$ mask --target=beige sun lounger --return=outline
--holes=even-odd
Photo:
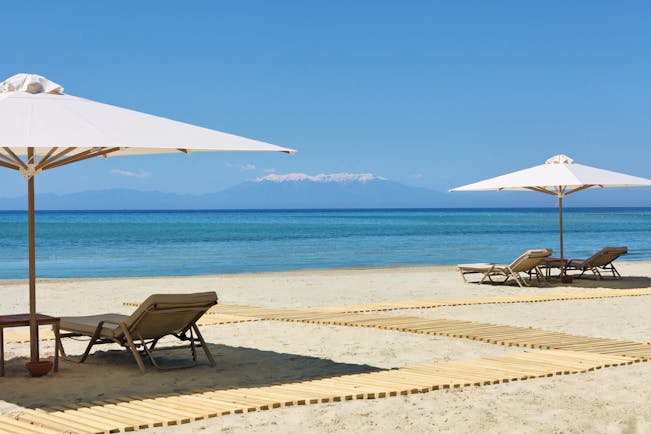
[[[475,264],[459,264],[458,268],[465,282],[467,283],[466,274],[478,273],[483,275],[479,283],[483,283],[487,280],[493,283],[505,283],[512,278],[520,287],[528,285],[521,273],[527,273],[530,277],[534,273],[539,281],[544,279],[539,266],[545,258],[552,254],[552,249],[541,249],[539,250],[528,250],[510,264],[479,263]],[[495,276],[504,276],[504,280],[497,282],[492,278]]]
[[[172,369],[159,366],[152,353],[158,341],[165,336],[172,335],[183,341],[189,341],[194,364],[174,367],[187,367],[196,365],[196,347],[201,345],[211,366],[215,366],[214,360],[196,324],[197,320],[209,309],[217,303],[217,296],[215,292],[186,294],[157,294],[149,296],[130,316],[113,313],[78,317],[62,317],[60,321],[61,337],[89,336],[91,339],[84,353],[79,360],[73,360],[81,363],[85,361],[93,345],[105,343],[118,343],[131,351],[140,369],[144,374],[145,368],[141,355],[143,351],[155,367],[161,369]],[[67,358],[61,345],[61,355]]]
[[[581,271],[577,278],[582,276],[587,271],[591,271],[598,279],[603,280],[603,277],[601,271],[610,271],[613,277],[621,279],[621,275],[612,262],[629,251],[625,245],[620,247],[605,247],[587,259],[572,259],[568,261],[566,269],[577,270]]]

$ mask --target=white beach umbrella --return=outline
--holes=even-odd
[[[451,189],[450,192],[467,191],[500,191],[504,190],[535,191],[558,197],[560,236],[560,258],[564,260],[563,233],[563,199],[569,195],[590,188],[601,188],[651,186],[651,180],[574,163],[572,159],[564,155],[557,155],[548,159],[545,164],[540,165],[471,184]]]
[[[38,330],[36,324],[35,279],[34,177],[42,171],[95,157],[127,155],[173,153],[247,151],[276,151],[293,154],[294,150],[213,130],[88,100],[63,93],[63,87],[41,76],[30,74],[18,74],[0,84],[0,166],[21,172],[28,184],[29,277],[31,361],[39,361]]]

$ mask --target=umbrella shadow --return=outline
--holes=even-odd
[[[623,289],[638,289],[651,287],[651,278],[646,276],[626,276],[621,279],[606,278],[602,280],[589,276],[584,276],[580,278],[575,277],[572,283],[568,284],[560,282],[560,280],[552,278],[546,283],[552,287],[565,287],[588,288],[592,288]]]
[[[22,357],[6,360],[6,376],[0,379],[0,401],[26,408],[56,407],[68,405],[81,406],[94,401],[127,400],[134,396],[153,398],[157,397],[245,387],[259,387],[353,374],[379,371],[383,369],[365,364],[342,363],[322,358],[241,347],[213,344],[207,344],[216,360],[216,367],[210,367],[202,351],[199,348],[199,364],[194,368],[162,371],[154,368],[147,362],[147,373],[141,374],[131,354],[124,350],[96,351],[84,364],[61,360],[59,372],[39,378],[28,378],[24,365],[29,359]],[[159,363],[169,366],[188,364],[188,348],[161,352],[156,355]]]

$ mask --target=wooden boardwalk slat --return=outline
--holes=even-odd
[[[116,404],[105,401],[94,401],[90,403],[93,409],[100,408],[110,414],[117,414],[129,418],[132,424],[137,424],[143,427],[160,427],[165,425],[165,422],[155,415],[152,415],[123,406],[117,406]],[[83,409],[84,407],[79,408]]]
[[[52,429],[56,431],[66,432],[73,431],[71,432],[92,433],[97,434],[108,433],[110,430],[101,429],[82,423],[65,418],[60,417],[49,413],[39,412],[33,410],[25,409],[15,416],[16,418],[21,421],[33,423],[34,425],[41,426],[48,429]]]
[[[14,434],[59,434],[61,431],[45,428],[41,426],[30,424],[32,423],[17,420],[9,416],[0,416],[0,432]]]

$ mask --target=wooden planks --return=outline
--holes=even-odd
[[[0,433],[17,434],[59,434],[61,431],[51,429],[29,423],[30,422],[21,421],[9,416],[0,416]]]
[[[335,313],[316,313],[311,316],[307,315],[296,316],[291,314],[287,315],[273,314],[263,318],[269,320],[300,322],[316,324],[374,328],[397,331],[467,339],[499,345],[543,349],[554,349],[616,355],[638,358],[642,360],[651,360],[651,344],[637,342],[575,335],[559,332],[523,327],[447,319],[429,319],[418,317],[395,316],[383,314]]]
[[[200,325],[211,325],[266,320],[295,321],[339,325],[376,327],[410,332],[436,334],[423,327],[429,325],[425,322],[418,328],[403,327],[393,316],[384,318],[366,316],[362,318],[351,316],[358,312],[385,311],[400,309],[410,309],[479,304],[535,302],[651,295],[651,288],[643,289],[596,291],[577,293],[525,295],[469,298],[432,301],[408,301],[357,306],[341,307],[292,309],[255,307],[239,305],[218,305],[213,308],[200,321]],[[464,330],[454,328],[441,335],[452,337],[460,337],[504,345],[529,346],[536,348],[553,348],[544,340],[545,336],[536,336],[536,340],[529,345],[521,329],[511,327],[506,336],[494,335],[475,335],[467,324],[461,324]],[[5,337],[6,342],[27,342],[29,337],[27,333],[11,333]],[[640,343],[626,349],[634,354],[648,354],[645,348],[639,348]],[[571,335],[557,334],[552,344],[560,344],[560,340]],[[419,321],[433,321],[406,317],[405,322],[411,321],[417,327]],[[52,338],[51,333],[43,331],[44,339]],[[139,304],[125,301],[125,305],[133,306]],[[568,350],[573,348],[562,346]],[[549,334],[546,338],[553,338]]]
[[[108,433],[179,424],[236,413],[258,411],[290,406],[363,399],[371,399],[428,392],[441,389],[488,385],[544,377],[585,372],[610,366],[627,365],[640,360],[629,357],[554,350],[505,354],[462,361],[440,362],[368,373],[354,374],[280,385],[207,391],[199,393],[153,397],[129,397],[123,400],[110,400],[76,405],[49,412],[26,409],[15,414],[15,419],[0,416],[0,432],[28,434],[69,431],[83,433]]]
[[[559,293],[512,295],[481,297],[457,298],[437,300],[398,301],[345,306],[302,308],[294,309],[257,307],[231,304],[219,304],[210,309],[203,318],[214,315],[222,318],[212,320],[211,324],[218,324],[234,322],[259,320],[260,318],[289,312],[320,313],[353,313],[387,311],[406,309],[420,309],[468,305],[491,304],[528,303],[624,297],[641,296],[651,295],[651,288],[638,288],[634,289],[625,289]],[[132,307],[138,307],[140,303],[126,301],[122,305]]]
[[[484,304],[527,303],[608,298],[639,296],[646,296],[651,295],[651,288],[636,288],[634,289],[625,289],[590,291],[563,293],[529,294],[482,297],[457,298],[438,300],[423,300],[388,302],[358,305],[318,308],[313,308],[316,310],[334,312],[370,312],[409,309],[417,309]]]
[[[352,313],[375,312],[409,309],[420,309],[468,305],[491,304],[526,303],[610,298],[619,297],[646,296],[651,294],[651,288],[638,288],[636,289],[625,289],[559,293],[512,295],[445,299],[441,300],[422,300],[387,302],[348,306],[301,308],[288,309],[284,308],[269,308],[230,304],[219,304],[210,309],[200,320],[199,325],[214,325],[274,319],[296,320],[317,318],[314,315],[324,315],[340,313]],[[122,305],[132,307],[138,307],[141,303],[125,301]],[[12,336],[8,342],[23,342],[16,340]],[[19,339],[25,339],[25,336],[20,335]]]

